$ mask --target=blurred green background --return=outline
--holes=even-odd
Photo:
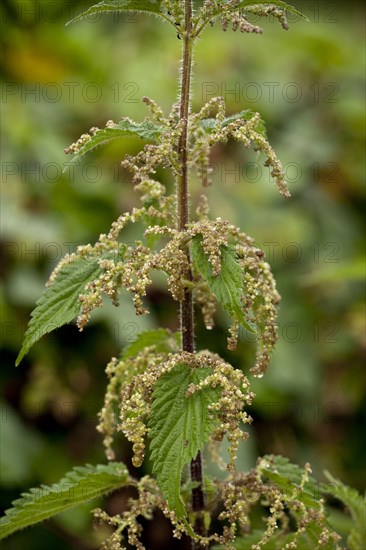
[[[233,143],[213,149],[213,185],[207,190],[213,214],[230,220],[256,239],[271,263],[282,298],[279,325],[280,339],[267,376],[252,383],[257,396],[251,410],[254,420],[249,441],[240,450],[239,468],[250,468],[261,453],[282,453],[301,465],[309,460],[317,476],[325,469],[361,490],[364,486],[365,437],[364,431],[365,367],[362,208],[364,193],[364,8],[361,3],[294,1],[309,17],[310,24],[290,16],[290,30],[285,33],[275,21],[264,21],[263,37],[221,31],[218,24],[206,31],[196,50],[193,104],[195,109],[215,95],[224,95],[229,114],[247,108],[260,111],[266,121],[270,140],[286,168],[292,197],[288,202],[279,197],[262,163],[256,166],[256,155]],[[4,510],[27,487],[58,480],[72,466],[105,460],[100,437],[95,430],[97,412],[101,408],[106,381],[104,369],[109,359],[141,331],[157,325],[177,329],[177,306],[158,283],[148,292],[152,312],[147,318],[135,317],[129,298],[123,295],[120,309],[107,305],[95,313],[89,326],[80,335],[73,324],[43,338],[16,370],[14,364],[30,314],[55,263],[81,243],[94,242],[122,212],[137,204],[130,180],[118,165],[125,154],[137,152],[142,144],[128,139],[97,150],[78,166],[62,175],[67,158],[62,150],[90,128],[127,115],[141,121],[148,112],[140,100],[145,94],[155,100],[168,112],[177,95],[177,80],[181,43],[166,24],[145,16],[107,17],[65,28],[64,23],[90,2],[3,0],[1,6],[2,28],[2,78],[1,345],[1,505]],[[92,530],[89,510],[95,503],[8,539],[7,549],[97,549],[101,535]],[[219,314],[215,330],[208,334],[197,317],[197,346],[211,348],[247,372],[253,361],[254,345],[244,333],[234,355],[225,349],[227,319]],[[157,516],[155,527],[146,527],[149,549],[174,547],[164,520]],[[118,458],[130,464],[131,448],[119,437]],[[108,511],[115,512],[123,507],[126,496],[118,495],[108,500]],[[192,174],[192,204],[203,190]],[[160,174],[168,185],[170,174]],[[126,231],[127,242],[135,236]]]

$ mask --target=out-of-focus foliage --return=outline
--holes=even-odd
[[[17,370],[14,364],[30,314],[53,267],[66,252],[72,252],[77,245],[95,241],[121,213],[137,203],[128,174],[119,167],[122,157],[140,150],[140,139],[121,140],[100,148],[63,174],[68,159],[62,150],[93,126],[103,128],[108,120],[130,115],[141,122],[148,112],[140,99],[147,94],[168,111],[176,96],[180,42],[166,23],[138,15],[97,18],[64,28],[66,22],[88,5],[86,1],[5,0],[1,3],[3,30],[2,88],[1,335],[2,339],[1,473],[3,509],[28,486],[55,481],[76,464],[103,461],[102,441],[95,428],[106,382],[104,368],[109,359],[140,332],[156,323],[177,330],[177,305],[168,300],[160,278],[149,293],[154,315],[136,318],[128,296],[123,294],[118,310],[108,303],[93,314],[93,323],[80,335],[73,324],[41,339]],[[252,467],[258,454],[279,453],[300,464],[309,461],[316,477],[325,468],[346,483],[362,489],[365,446],[362,430],[365,375],[361,362],[365,351],[364,337],[362,208],[364,169],[363,118],[363,4],[321,1],[293,2],[309,16],[310,24],[290,15],[290,30],[286,33],[268,19],[263,37],[222,32],[218,26],[206,30],[195,55],[194,109],[217,94],[225,97],[229,115],[245,109],[261,112],[271,142],[286,168],[293,199],[285,202],[278,197],[261,162],[234,142],[212,149],[213,186],[208,191],[213,215],[228,218],[256,239],[273,268],[282,300],[280,314],[280,340],[266,377],[252,382],[257,396],[250,411],[254,419],[250,440],[241,446],[239,468]],[[82,509],[8,540],[10,550],[25,546],[31,550],[51,546],[55,548],[98,548],[99,535],[91,530],[88,509]],[[225,354],[227,318],[222,314],[214,331],[206,332],[199,316],[197,346]],[[248,373],[256,350],[250,334],[244,332],[233,362]],[[152,533],[148,528],[149,548],[174,547],[160,517]],[[129,461],[130,448],[120,439],[117,460]],[[125,506],[125,496],[119,496],[108,503],[110,514]],[[202,191],[199,181],[192,180],[192,207]],[[134,229],[125,229],[125,241],[135,239]],[[168,184],[170,175],[162,171],[160,175]]]

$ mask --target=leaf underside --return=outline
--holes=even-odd
[[[44,292],[37,302],[36,307],[32,312],[30,321],[24,338],[22,347],[16,360],[16,365],[18,365],[34,344],[44,335],[72,321],[78,314],[80,308],[80,304],[78,299],[79,295],[83,293],[87,283],[97,278],[102,272],[98,262],[101,257],[94,257],[92,258],[77,258],[66,264],[58,273],[53,282]]]
[[[161,15],[161,0],[105,0],[90,7],[86,10],[78,15],[67,23],[66,26],[86,18],[99,14],[105,14],[119,12],[145,12],[157,15]]]
[[[49,486],[44,485],[32,489],[27,493],[22,494],[22,498],[13,502],[13,507],[6,511],[4,516],[0,520],[0,540],[19,530],[47,519],[59,513],[77,506],[133,482],[129,478],[127,469],[123,463],[112,462],[107,465],[87,465],[83,467],[77,467],[68,473],[59,482]]]
[[[255,329],[246,321],[243,310],[243,305],[242,300],[244,291],[243,280],[243,270],[236,257],[235,250],[229,246],[222,246],[221,251],[221,273],[218,275],[213,275],[212,267],[202,245],[202,239],[200,235],[196,235],[191,242],[191,248],[192,260],[195,268],[200,274],[218,301],[230,315],[233,319],[239,323],[251,333],[256,333]]]
[[[181,497],[180,490],[183,467],[191,461],[204,446],[217,423],[217,419],[209,417],[208,406],[216,402],[220,395],[220,389],[213,389],[209,387],[195,393],[189,397],[185,395],[189,384],[196,384],[212,371],[208,368],[200,368],[192,369],[184,364],[178,364],[170,372],[163,375],[157,383],[153,395],[152,413],[149,419],[151,460],[153,464],[153,471],[157,476],[158,485],[171,510],[174,510],[179,519],[184,518],[186,514],[185,507]]]

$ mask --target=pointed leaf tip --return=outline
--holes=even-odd
[[[18,366],[30,349],[40,338],[58,328],[72,321],[78,314],[80,308],[79,295],[83,293],[86,284],[99,276],[102,272],[99,263],[100,257],[86,258],[77,257],[73,260],[65,264],[57,274],[54,281],[44,292],[37,302],[36,307],[32,312],[30,321],[24,338],[22,347],[17,357],[15,365]]]

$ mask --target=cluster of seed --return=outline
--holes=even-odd
[[[173,168],[172,160],[174,156],[174,152],[168,148],[167,144],[161,144],[157,146],[149,144],[135,156],[126,156],[120,165],[132,174],[132,179],[135,185],[135,190],[141,194],[141,200],[144,206],[156,205],[156,217],[164,221],[167,225],[174,226],[176,222],[175,209],[175,204],[176,200],[175,195],[165,196],[166,190],[164,185],[160,182],[152,178],[150,174],[155,174],[157,166]]]
[[[165,125],[167,124],[167,120],[162,109],[155,101],[150,98],[146,96],[145,95],[142,99],[142,100],[148,107],[154,120]]]
[[[113,357],[106,367],[106,373],[109,381],[107,387],[104,398],[104,405],[98,415],[99,421],[96,430],[103,434],[103,444],[105,448],[106,456],[108,460],[115,460],[115,453],[112,447],[114,437],[113,435],[117,427],[117,417],[116,413],[119,402],[119,394],[122,377],[125,376],[127,369],[126,363]]]
[[[223,534],[213,533],[206,537],[197,536],[193,537],[205,547],[214,541],[222,545],[225,550],[236,550],[234,543],[238,530],[245,536],[251,529],[249,516],[251,509],[260,503],[268,509],[269,514],[265,519],[266,529],[260,541],[252,546],[252,550],[260,550],[271,543],[272,538],[280,532],[290,534],[291,530],[290,516],[292,519],[292,525],[296,524],[291,541],[283,546],[284,550],[295,550],[302,545],[301,536],[314,527],[322,528],[317,543],[317,548],[332,548],[336,550],[346,550],[338,544],[341,538],[326,525],[324,502],[320,501],[319,509],[308,508],[299,500],[311,470],[307,464],[300,484],[295,486],[290,494],[282,490],[280,485],[266,481],[261,471],[264,464],[263,459],[259,459],[257,467],[247,473],[233,472],[229,481],[216,481],[219,497],[225,507],[217,519],[229,524],[223,526]],[[145,546],[141,543],[142,527],[136,519],[141,516],[151,521],[155,509],[160,509],[173,525],[173,536],[179,539],[187,530],[185,525],[178,521],[174,512],[168,508],[159,491],[156,481],[146,475],[138,482],[134,482],[139,496],[128,500],[129,509],[115,516],[110,516],[99,508],[94,511],[95,520],[99,523],[106,523],[115,529],[112,535],[102,543],[102,550],[125,550],[127,546],[122,546],[123,541],[140,550],[145,550]]]
[[[176,234],[159,252],[154,255],[154,267],[168,274],[167,283],[168,289],[174,299],[181,302],[184,298],[184,294],[187,284],[187,275],[190,266],[187,254],[186,249],[182,247],[182,241],[184,238],[184,233],[182,234],[176,231]]]
[[[217,111],[216,117],[215,117],[218,122],[222,122],[225,118],[225,102],[223,96],[219,96],[211,98],[208,102],[202,106],[199,112],[191,115],[192,121],[195,127],[198,122],[207,119],[213,110]]]
[[[260,550],[270,539],[275,532],[278,526],[278,521],[281,521],[284,528],[288,527],[288,515],[285,510],[289,510],[296,519],[297,528],[292,542],[285,546],[286,549],[296,548],[302,534],[306,532],[307,528],[312,525],[321,526],[322,532],[318,541],[319,548],[327,546],[329,542],[333,542],[332,547],[338,550],[342,550],[337,544],[341,537],[327,527],[327,521],[323,498],[318,501],[319,506],[318,510],[307,506],[300,500],[301,494],[309,480],[309,476],[312,472],[310,465],[306,463],[303,474],[299,485],[294,485],[291,493],[281,491],[281,487],[273,484],[264,483],[262,470],[268,468],[267,460],[259,458],[257,462],[256,472],[263,481],[262,495],[264,495],[270,508],[269,510],[271,514],[267,520],[267,528],[261,540],[252,550]]]
[[[199,220],[207,220],[210,212],[208,200],[207,196],[203,194],[201,194],[199,198],[199,200],[198,204],[196,208],[196,214]]]
[[[239,441],[247,439],[249,433],[242,431],[240,426],[241,422],[249,425],[252,421],[251,417],[243,410],[244,406],[251,403],[254,395],[250,390],[250,385],[248,380],[240,370],[234,368],[215,354],[209,353],[201,353],[190,358],[190,363],[197,367],[210,367],[212,372],[203,380],[196,384],[191,384],[187,391],[187,397],[200,390],[207,387],[215,388],[220,387],[221,389],[219,400],[208,407],[210,413],[219,419],[219,423],[212,434],[212,438],[217,441],[222,441],[225,434],[230,444],[229,451],[229,462],[226,468],[230,471],[234,471]]]
[[[64,149],[65,154],[74,154],[78,153],[83,146],[92,139],[90,134],[86,133],[87,134],[82,134],[78,140],[67,148]],[[90,131],[91,135],[96,128],[92,128]]]
[[[204,21],[209,20],[211,20],[212,24],[214,19],[218,14],[221,10],[219,2],[216,0],[204,0],[202,6],[198,12],[198,17]]]
[[[50,277],[51,284],[62,267],[78,257],[83,257],[94,261],[99,258],[98,262],[102,272],[97,278],[87,283],[83,293],[79,296],[80,310],[77,322],[79,329],[83,329],[89,320],[92,310],[103,305],[102,296],[108,295],[114,304],[118,304],[118,295],[122,287],[132,294],[136,313],[140,315],[148,312],[142,301],[151,282],[151,270],[156,269],[167,273],[168,289],[175,300],[182,302],[186,288],[192,288],[196,302],[201,306],[206,327],[212,329],[217,301],[200,275],[196,274],[193,283],[187,280],[186,275],[189,269],[189,260],[186,246],[191,239],[199,235],[202,239],[202,246],[211,264],[213,275],[218,276],[221,271],[221,249],[232,240],[236,245],[236,255],[243,268],[243,285],[245,292],[243,299],[243,310],[247,318],[256,324],[258,331],[258,349],[256,363],[251,371],[257,376],[262,376],[269,362],[271,351],[277,339],[277,305],[280,299],[269,266],[263,259],[263,252],[254,246],[254,241],[234,226],[219,218],[210,222],[207,217],[208,210],[206,199],[202,204],[202,219],[189,225],[185,231],[180,232],[166,226],[157,225],[151,226],[145,231],[145,236],[169,237],[168,241],[159,251],[155,252],[138,240],[131,246],[122,245],[117,240],[121,231],[128,222],[135,222],[142,218],[158,218],[159,212],[154,206],[133,209],[131,213],[123,214],[112,226],[108,235],[101,234],[99,241],[93,246],[89,245],[78,248],[77,253],[66,256]],[[233,323],[229,330],[228,346],[231,350],[236,348],[239,327],[237,319],[233,319]]]
[[[264,31],[260,26],[254,25],[247,20],[245,16],[238,12],[230,13],[224,15],[221,20],[221,25],[223,30],[226,31],[228,27],[229,23],[231,23],[233,32],[239,29],[241,33],[251,33],[260,34]]]
[[[123,432],[126,437],[133,445],[133,451],[134,455],[132,461],[135,467],[140,467],[144,459],[145,451],[145,439],[148,432],[146,420],[150,412],[151,402],[151,397],[155,384],[159,377],[162,359],[158,354],[149,357],[149,360],[144,371],[136,375],[130,384],[124,384],[121,389],[120,412],[120,421],[118,426],[118,430]]]
[[[209,162],[210,153],[210,149],[209,145],[204,143],[199,148],[199,152],[195,155],[195,159],[194,163],[196,167],[198,180],[199,179],[204,187],[209,187],[212,183],[212,176],[213,170]]]
[[[150,226],[144,233],[147,238],[152,235],[159,237],[169,236],[170,240],[159,251],[152,254],[149,263],[149,269],[156,269],[167,273],[167,282],[168,290],[176,301],[181,301],[184,299],[184,295],[185,289],[192,283],[187,279],[187,275],[190,265],[186,245],[187,237],[186,232],[180,232],[174,229],[168,227],[154,226]]]
[[[281,25],[284,30],[288,30],[289,28],[288,21],[286,15],[286,11],[273,5],[262,6],[260,5],[253,6],[249,6],[245,8],[245,12],[251,13],[257,16],[262,16],[267,17],[271,15],[277,19]]]
[[[259,502],[269,510],[269,516],[265,519],[266,529],[260,541],[252,546],[252,550],[260,550],[265,546],[270,544],[273,536],[280,531],[289,533],[290,529],[290,516],[296,520],[296,529],[293,533],[292,541],[285,544],[284,549],[288,550],[298,548],[298,542],[301,546],[300,537],[313,525],[321,526],[322,531],[318,541],[319,548],[327,548],[328,543],[332,543],[332,549],[342,550],[337,544],[341,540],[339,536],[327,527],[324,506],[324,502],[320,500],[320,505],[318,510],[306,506],[300,499],[302,492],[311,472],[310,465],[305,465],[303,476],[299,485],[295,485],[290,493],[281,489],[281,486],[274,483],[268,483],[263,476],[261,468],[269,466],[263,459],[259,459],[256,469],[246,473],[235,472],[231,480],[218,484],[225,510],[219,515],[219,519],[229,521],[230,527],[229,535],[225,549],[234,548],[229,542],[235,540],[238,525],[243,534],[248,533],[250,529],[249,510]]]
[[[225,119],[225,104],[222,97],[219,97],[210,99],[198,114],[192,115],[191,129],[194,143],[192,147],[191,156],[191,163],[197,166],[199,176],[203,181],[204,185],[210,184],[210,166],[209,159],[210,147],[222,142],[226,143],[231,138],[236,140],[243,144],[245,148],[249,148],[253,145],[255,150],[263,153],[266,157],[265,166],[271,167],[271,174],[275,181],[278,191],[285,197],[289,197],[290,195],[285,179],[283,168],[274,151],[265,136],[261,128],[262,122],[259,113],[255,113],[251,118],[240,118],[236,117],[233,121],[231,117]],[[206,118],[210,113],[212,109],[217,109],[217,113],[215,119],[206,119],[206,123],[202,125]],[[206,127],[209,122],[208,128]]]
[[[122,286],[132,294],[136,313],[140,315],[147,313],[147,309],[143,305],[142,299],[146,294],[146,288],[151,282],[149,275],[152,268],[152,255],[150,249],[140,241],[136,241],[129,247],[118,242],[119,235],[129,221],[134,223],[141,219],[165,221],[165,214],[152,206],[139,208],[135,208],[129,213],[124,213],[113,223],[108,235],[101,234],[98,241],[94,246],[88,245],[78,247],[77,252],[66,256],[58,265],[51,275],[48,284],[52,284],[60,270],[67,264],[79,257],[92,261],[99,257],[99,266],[103,272],[100,276],[86,284],[84,292],[79,295],[80,310],[77,322],[78,327],[81,331],[88,322],[92,311],[103,304],[102,299],[103,294],[109,296],[114,304],[118,306],[118,295]]]
[[[105,449],[107,459],[112,460],[116,457],[112,447],[114,434],[117,430],[121,396],[120,396],[122,385],[130,383],[135,375],[144,371],[147,366],[157,355],[154,345],[153,347],[147,347],[135,356],[131,358],[127,357],[122,359],[112,358],[106,369],[106,373],[109,380],[105,395],[103,407],[99,413],[99,421],[97,429],[104,437],[103,442]],[[159,354],[158,359],[165,360],[165,355]]]
[[[220,514],[218,519],[221,521],[228,521],[229,527],[226,531],[224,545],[225,549],[231,550],[235,548],[231,543],[235,540],[238,528],[244,533],[249,531],[250,527],[249,514],[251,507],[257,503],[260,497],[262,487],[255,473],[251,472],[245,474],[235,473],[232,480],[218,483],[218,487],[220,494],[220,499],[223,503],[224,509]]]
[[[245,234],[240,234],[236,248],[237,255],[243,268],[244,276],[245,295],[243,308],[248,318],[254,322],[258,332],[257,343],[257,353],[255,366],[251,368],[251,372],[258,377],[262,377],[265,372],[270,360],[271,352],[277,341],[277,309],[281,297],[277,292],[275,280],[271,271],[268,263],[264,261],[264,252],[252,245],[253,243],[248,244],[248,238]]]
[[[277,341],[277,309],[280,297],[276,289],[276,284],[269,265],[264,259],[264,252],[256,247],[252,238],[245,234],[240,232],[239,228],[219,218],[212,220],[203,219],[188,226],[186,232],[189,240],[198,235],[202,236],[202,246],[212,266],[213,274],[217,276],[221,271],[221,248],[234,241],[236,256],[243,270],[243,311],[247,319],[253,322],[257,329],[257,349],[256,362],[250,371],[257,377],[263,376],[269,363],[272,350]],[[208,329],[212,329],[214,325],[214,315],[217,301],[215,297],[210,291],[206,283],[199,274],[195,272],[193,293],[196,301],[201,307],[205,324]],[[228,347],[232,350],[236,348],[239,330],[239,322],[234,318],[229,330]]]
[[[56,278],[62,269],[77,258],[78,258],[78,254],[76,253],[72,253],[70,254],[66,254],[54,269],[50,275],[48,280],[46,284],[46,287],[50,287],[55,281]]]
[[[172,151],[171,144],[165,142],[158,145],[150,144],[145,145],[143,149],[134,156],[126,155],[124,160],[121,163],[121,167],[131,172],[133,178],[133,182],[137,185],[146,179],[149,179],[150,175],[155,173],[158,166],[169,167],[171,164],[170,158],[172,155]]]
[[[117,515],[111,516],[99,508],[93,510],[94,518],[96,523],[104,523],[114,528],[114,532],[101,545],[101,550],[127,550],[127,546],[122,546],[122,543],[128,542],[128,548],[133,547],[139,550],[147,550],[140,540],[142,533],[142,527],[138,522],[138,518],[142,517],[148,520],[153,519],[153,514],[155,509],[160,509],[168,520],[169,519],[173,527],[173,536],[178,539],[181,539],[183,534],[188,534],[186,525],[178,520],[174,511],[169,509],[165,501],[161,495],[156,481],[149,476],[144,476],[137,482],[130,482],[137,490],[138,494],[137,498],[130,498],[128,502],[129,509]],[[212,541],[220,542],[224,539],[215,534],[208,537],[194,536],[194,540],[200,541],[206,546]]]
[[[142,315],[148,313],[147,309],[143,304],[142,298],[146,295],[146,287],[151,284],[150,274],[152,267],[152,256],[149,248],[136,241],[134,245],[127,248],[123,266],[123,270],[121,274],[121,282],[123,287],[128,291],[133,294],[133,299],[136,315]]]
[[[165,186],[156,180],[150,178],[143,179],[139,184],[135,185],[135,190],[141,193],[141,201],[144,203],[160,201],[165,193]]]
[[[275,181],[277,188],[281,195],[288,198],[290,195],[285,179],[283,168],[274,151],[265,136],[258,132],[258,125],[261,119],[259,113],[256,113],[250,120],[242,119],[238,119],[230,123],[211,135],[209,140],[211,145],[223,141],[227,141],[230,137],[238,141],[243,144],[245,148],[249,148],[254,144],[255,150],[264,153],[266,156],[265,166],[271,167],[271,174]]]
[[[204,281],[200,281],[194,286],[193,293],[195,302],[200,306],[203,318],[203,321],[207,330],[212,330],[214,327],[214,317],[216,310],[217,301],[209,289],[208,285]]]
[[[150,180],[150,175],[156,173],[156,168],[159,166],[172,169],[173,173],[177,175],[180,169],[177,151],[177,147],[181,133],[182,126],[179,117],[179,104],[174,104],[168,118],[165,118],[163,111],[151,98],[144,97],[143,101],[148,106],[153,117],[156,121],[162,124],[162,134],[160,135],[158,144],[148,144],[144,146],[143,150],[134,156],[127,155],[120,165],[132,174],[133,179],[138,191],[140,185],[146,180]]]
[[[160,269],[168,273],[168,280],[169,288],[174,298],[178,300],[182,299],[184,284],[183,275],[188,267],[188,260],[186,255],[180,248],[182,237],[177,234],[176,238],[170,241],[160,252],[153,254],[149,248],[139,241],[128,247],[124,245],[123,254],[121,254],[122,245],[117,241],[120,233],[129,221],[134,223],[140,219],[151,220],[162,222],[166,221],[164,213],[152,206],[138,209],[134,208],[131,213],[126,213],[122,215],[114,222],[108,235],[102,234],[94,247],[90,245],[79,247],[76,253],[66,256],[52,273],[48,284],[51,284],[64,265],[79,257],[83,257],[91,259],[102,256],[99,261],[99,265],[103,272],[99,277],[89,282],[85,287],[85,292],[79,296],[80,306],[80,311],[77,323],[81,331],[90,319],[91,312],[96,308],[102,306],[102,295],[105,294],[112,298],[114,304],[118,305],[118,294],[121,287],[132,293],[136,314],[141,315],[149,311],[144,307],[142,299],[146,294],[146,287],[151,284],[150,273],[152,269]],[[170,229],[159,226],[155,226],[155,233],[165,234]],[[102,254],[113,255],[113,260],[106,259]],[[150,232],[154,231],[152,227]]]
[[[223,30],[226,30],[227,24],[225,27],[223,20],[230,17],[231,15],[239,13],[239,8],[240,0],[228,0],[224,2],[219,0],[205,0],[201,8],[198,13],[198,20],[203,22],[203,24],[208,21],[213,25],[216,18],[220,16],[223,26]]]
[[[152,218],[157,219],[162,223],[166,220],[165,210],[161,210],[151,205],[149,207],[133,208],[131,212],[127,212],[120,215],[116,221],[112,223],[111,228],[107,236],[103,234],[99,236],[99,242],[111,244],[117,241],[122,230],[124,229],[128,222],[135,223],[140,220],[144,221]]]
[[[255,150],[262,152],[266,155],[267,158],[264,165],[271,168],[271,175],[274,179],[279,193],[287,199],[291,196],[285,180],[284,170],[282,165],[268,141],[264,136],[250,129],[249,137],[255,145]],[[240,129],[234,137],[240,141],[244,135]]]
[[[82,149],[84,145],[90,141],[92,136],[101,131],[101,129],[97,127],[92,127],[89,131],[89,133],[84,134],[74,143],[67,148],[63,150],[67,154],[76,154]],[[105,127],[108,129],[113,129],[119,126],[112,120],[107,120]],[[134,122],[130,119],[125,116],[124,120],[128,120],[132,123]]]
[[[191,115],[190,135],[191,139],[191,145],[189,157],[189,164],[197,169],[197,175],[203,186],[208,188],[212,183],[212,175],[213,171],[210,165],[210,149],[211,145],[208,141],[204,124],[213,110],[216,111],[216,115],[213,123],[221,124],[225,117],[225,103],[223,97],[214,97],[203,106],[199,112]]]
[[[204,251],[207,255],[212,268],[212,272],[215,277],[221,273],[221,247],[228,244],[228,232],[231,225],[228,221],[220,219],[220,217],[213,221],[206,219],[190,224],[189,224],[186,232],[189,237],[192,238],[198,235],[202,236],[202,246]]]
[[[78,329],[82,330],[88,322],[92,311],[103,304],[102,295],[104,294],[110,297],[114,305],[118,305],[118,297],[121,286],[133,295],[133,300],[137,316],[148,313],[148,310],[144,307],[142,299],[146,294],[146,288],[151,282],[149,275],[151,268],[151,250],[138,241],[135,241],[134,245],[125,248],[123,260],[119,261],[100,259],[99,264],[103,272],[99,277],[86,284],[84,294],[79,295],[80,311],[77,321]]]
[[[130,384],[124,384],[121,390],[120,411],[120,422],[118,429],[122,431],[129,441],[133,442],[133,448],[134,456],[132,460],[133,464],[137,467],[141,465],[143,461],[145,453],[145,440],[148,430],[146,422],[151,410],[151,397],[156,384],[159,379],[162,375],[171,371],[177,364],[186,362],[188,354],[183,352],[179,353],[168,354],[164,361],[158,354],[150,357],[147,365],[143,372],[136,374]]]
[[[240,327],[240,323],[236,321],[234,321],[229,328],[228,333],[229,331],[229,335],[227,339],[227,346],[230,351],[232,351],[236,350],[238,343],[238,339]]]
[[[152,520],[154,509],[161,507],[161,499],[158,492],[158,488],[155,481],[148,476],[144,476],[140,481],[136,483],[136,487],[138,494],[138,498],[130,498],[128,502],[129,509],[120,514],[111,516],[101,509],[98,508],[93,511],[95,522],[109,525],[115,529],[111,536],[104,541],[101,546],[101,550],[127,550],[127,548],[133,547],[139,550],[145,550],[145,546],[141,543],[142,527],[137,518],[142,517],[148,520]],[[126,541],[129,546],[121,545],[122,541]]]
[[[283,29],[288,30],[288,25],[285,10],[272,5],[268,2],[269,5],[259,5],[247,6],[243,9],[240,9],[241,0],[205,0],[197,15],[199,32],[209,21],[212,26],[216,18],[220,17],[223,30],[227,30],[228,25],[231,21],[234,32],[239,28],[241,32],[254,33],[263,33],[262,28],[252,24],[247,19],[246,14],[253,14],[257,16],[262,16],[267,17],[271,15],[279,21]]]

